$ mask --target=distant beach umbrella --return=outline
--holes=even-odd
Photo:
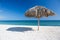
[[[29,17],[33,17],[38,18],[38,31],[39,29],[40,24],[39,26],[40,22],[39,22],[41,17],[46,17],[55,15],[56,14],[52,11],[42,6],[36,6],[31,8],[25,12],[25,16]]]

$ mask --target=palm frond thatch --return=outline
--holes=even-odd
[[[55,13],[50,10],[42,6],[36,6],[31,8],[27,11],[26,11],[25,15],[29,17],[35,17],[39,18],[45,16],[46,17],[55,15],[53,14]]]
[[[55,15],[54,12],[42,6],[37,6],[33,7],[26,11],[25,16],[30,17],[34,17],[38,18],[38,25],[38,29],[39,31],[39,27],[40,21],[39,23],[40,19],[39,18],[42,17],[46,17]]]

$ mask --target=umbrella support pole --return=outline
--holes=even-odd
[[[38,32],[39,30],[40,26],[39,28],[40,24],[39,26],[40,22],[40,19],[38,17]]]

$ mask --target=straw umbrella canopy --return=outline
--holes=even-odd
[[[40,22],[39,22],[41,17],[46,17],[55,15],[56,14],[52,11],[42,6],[36,6],[31,8],[25,12],[25,16],[29,17],[33,17],[38,18],[38,29],[39,31],[39,26]]]

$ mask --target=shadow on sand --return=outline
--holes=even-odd
[[[12,28],[8,28],[7,31],[11,31],[20,32],[30,31],[34,31],[33,30],[32,28],[24,27],[10,27]]]

